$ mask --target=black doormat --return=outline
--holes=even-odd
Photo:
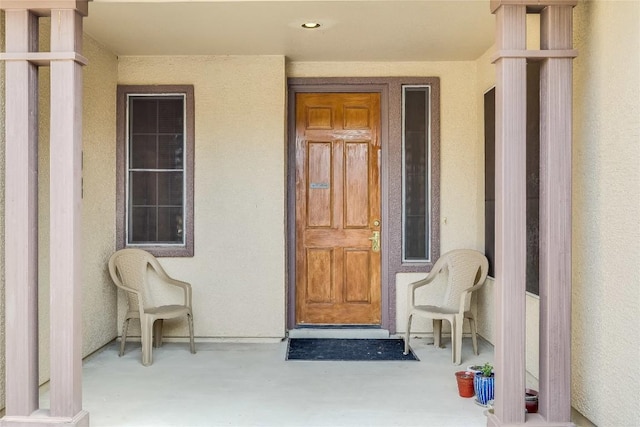
[[[329,339],[293,338],[288,342],[287,360],[341,361],[419,361],[411,349],[408,355],[403,355],[404,343],[403,339]]]

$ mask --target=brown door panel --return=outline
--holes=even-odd
[[[380,232],[380,98],[378,93],[326,93],[318,94],[300,93],[296,99],[296,322],[300,324],[381,324],[380,252],[371,240],[375,232]]]

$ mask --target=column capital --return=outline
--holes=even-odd
[[[528,13],[538,13],[547,6],[576,6],[578,2],[577,0],[490,0],[490,7],[491,13],[495,13],[502,5],[525,5]]]
[[[573,49],[556,49],[552,50],[499,50],[492,55],[490,59],[493,64],[500,59],[507,58],[525,58],[530,61],[542,61],[549,58],[570,58],[572,59],[578,56],[577,50]]]
[[[70,9],[75,10],[83,16],[88,16],[88,0],[0,0],[0,10],[9,10],[13,9],[24,10],[29,10],[38,16],[51,16],[51,9]]]

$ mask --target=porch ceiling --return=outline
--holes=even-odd
[[[89,15],[85,22],[86,32],[117,55],[284,55],[293,61],[434,61],[475,60],[492,45],[494,34],[494,17],[490,12],[488,0],[458,0],[438,1],[434,0],[320,1],[301,0],[279,1],[266,0],[256,1],[193,1],[171,2],[158,1],[94,0],[89,4]],[[320,22],[322,27],[316,30],[301,29],[301,23],[309,21]]]

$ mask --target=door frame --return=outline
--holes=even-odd
[[[295,102],[297,93],[314,93],[345,92],[380,93],[380,128],[381,160],[380,167],[381,181],[380,196],[381,204],[380,209],[382,226],[381,241],[381,328],[388,329],[389,322],[389,312],[388,271],[386,259],[387,243],[385,221],[388,216],[385,201],[387,190],[386,186],[388,170],[386,160],[387,156],[388,126],[388,86],[380,83],[372,83],[371,79],[352,78],[346,79],[324,78],[289,78],[288,83],[288,130],[287,157],[288,161],[287,174],[287,270],[288,275],[287,328],[292,329],[296,327],[295,319],[296,295],[295,282],[296,274],[295,258],[296,254],[295,215],[295,202],[296,196],[295,179],[296,155]]]
[[[440,140],[440,82],[438,77],[309,77],[305,78],[288,78],[287,113],[287,162],[286,251],[287,275],[286,318],[287,330],[295,328],[296,269],[295,202],[296,197],[295,174],[296,139],[295,120],[295,101],[297,93],[360,92],[380,94],[381,189],[381,219],[382,223],[381,236],[381,328],[395,334],[396,320],[396,307],[395,274],[403,272],[428,272],[439,256],[440,250],[439,212]],[[390,187],[393,187],[395,197],[401,193],[401,172],[390,175],[390,163],[396,164],[401,161],[401,144],[394,143],[394,148],[390,149],[390,135],[401,135],[402,117],[400,102],[395,107],[395,98],[400,99],[401,86],[405,84],[410,85],[430,85],[432,90],[431,115],[432,136],[431,149],[432,168],[431,173],[432,210],[431,219],[431,249],[429,262],[403,263],[401,252],[401,208],[401,194],[399,202],[395,200],[390,203]],[[394,106],[390,106],[389,99],[394,99]]]
[[[318,327],[322,325],[352,327],[359,326],[382,327],[382,250],[372,250],[371,234],[381,232],[382,210],[382,140],[381,91],[317,92],[296,92],[295,100],[302,103],[295,106],[295,149],[295,161],[290,164],[296,178],[296,187],[290,198],[301,205],[295,205],[295,227],[296,250],[293,257],[296,261],[296,267],[309,267],[311,254],[323,249],[330,252],[328,264],[331,280],[324,276],[323,287],[332,297],[328,300],[318,295],[324,303],[313,302],[298,293],[305,294],[305,286],[323,276],[322,272],[296,271],[295,282],[296,302],[295,313],[297,327]],[[330,175],[324,179],[331,187],[328,205],[330,226],[311,225],[306,221],[312,217],[309,203],[314,194],[318,197],[323,197],[307,187],[313,170],[326,172]],[[360,171],[359,166],[366,167],[366,181],[359,182],[366,187],[366,200],[350,200],[347,175],[338,176],[349,171],[349,147],[366,145],[364,163],[352,164],[355,170]],[[301,114],[308,120],[305,105],[309,108],[325,106],[332,111],[329,123],[324,123],[331,131],[322,126],[309,128]],[[329,167],[317,169],[311,166],[312,142],[318,142],[317,146],[323,146],[330,141]],[[344,109],[349,107],[367,109],[366,121],[374,120],[370,125],[337,123],[349,118]],[[360,214],[366,209],[366,218],[351,219],[356,221],[365,219],[366,223],[348,223],[347,214],[352,206],[358,206]],[[359,286],[348,283],[350,274],[361,275],[360,268],[368,270],[368,280]],[[349,254],[366,254],[366,263],[349,268]],[[303,246],[297,239],[304,236],[311,238]],[[361,286],[368,286],[368,299],[362,292]],[[347,134],[339,137],[332,133],[336,131]],[[357,301],[350,301],[348,296],[357,297]],[[301,160],[302,151],[306,153],[305,160]],[[302,96],[312,97],[301,101]],[[314,135],[310,140],[307,131]],[[312,237],[323,241],[318,248],[319,242]],[[374,226],[374,219],[380,222]],[[332,235],[330,242],[325,239]]]

